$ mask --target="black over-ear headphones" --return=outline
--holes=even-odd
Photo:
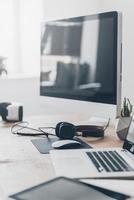
[[[86,137],[90,136],[93,137],[104,137],[104,132],[108,125],[108,123],[106,127],[97,126],[93,125],[82,125],[76,126],[70,123],[66,122],[59,122],[56,126],[55,130],[56,136],[62,139],[71,139],[75,136],[79,136],[81,135],[77,133],[80,132],[82,133],[81,136]]]
[[[14,134],[22,135],[27,136],[31,136],[46,135],[47,137],[50,135],[55,136],[55,135],[61,139],[71,139],[75,136],[92,137],[104,137],[104,133],[109,124],[110,120],[111,119],[109,119],[106,126],[87,125],[80,125],[76,126],[68,122],[60,122],[55,126],[57,127],[40,127],[37,129],[33,128],[28,126],[28,122],[23,121],[19,123],[16,123],[12,126],[11,131]],[[46,132],[44,129],[55,129],[55,134]],[[30,130],[33,131],[31,132],[36,131],[36,133],[28,133],[24,131],[25,128]]]

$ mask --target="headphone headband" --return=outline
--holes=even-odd
[[[56,135],[62,139],[72,139],[75,135],[78,136],[77,132],[81,132],[83,137],[104,137],[104,132],[105,128],[101,126],[89,125],[80,125],[76,126],[70,123],[66,122],[59,122],[56,126]]]

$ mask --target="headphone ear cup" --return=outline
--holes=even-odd
[[[56,133],[56,134],[59,138],[64,139],[72,139],[75,135],[76,131],[76,127],[72,124],[67,122],[61,122],[57,124],[56,127],[56,131],[55,129]]]
[[[60,133],[59,129],[60,131],[60,125],[64,122],[60,122],[56,125],[55,132],[57,137],[60,137],[59,133]]]

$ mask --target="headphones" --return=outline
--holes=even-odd
[[[23,115],[23,108],[21,104],[17,103],[3,102],[4,103],[0,103],[0,114],[2,118],[3,121],[10,122],[15,122],[22,121]]]
[[[80,125],[76,126],[68,122],[59,122],[56,126],[55,130],[56,136],[60,138],[61,139],[71,139],[75,136],[80,136],[87,137],[91,136],[92,137],[104,137],[104,132],[107,127],[108,127],[109,123],[109,120],[108,123],[106,126],[106,127],[91,125]],[[83,134],[78,134],[80,132]]]
[[[80,125],[76,126],[68,122],[59,122],[56,126],[55,128],[53,127],[40,127],[37,129],[33,128],[28,126],[28,122],[23,121],[18,123],[13,124],[11,128],[11,132],[14,134],[16,134],[24,136],[34,136],[45,135],[48,137],[49,135],[54,136],[56,135],[58,138],[63,139],[73,139],[74,136],[93,137],[104,137],[104,133],[109,124],[110,120],[109,118],[107,125],[105,127],[93,125]],[[55,134],[44,131],[44,129],[50,129],[48,128],[52,129],[56,129],[55,130]],[[27,133],[29,132],[28,129],[31,130],[31,133]],[[24,131],[25,127],[27,130]],[[34,132],[36,133],[33,133]]]

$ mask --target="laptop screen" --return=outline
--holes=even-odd
[[[124,142],[123,148],[127,150],[133,154],[134,154],[134,122],[133,119],[130,125],[126,139]]]

